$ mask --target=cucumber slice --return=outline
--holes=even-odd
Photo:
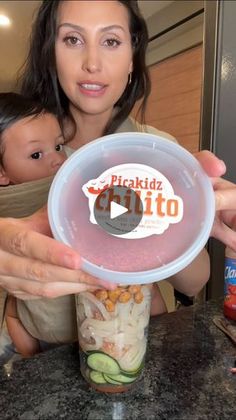
[[[87,359],[87,363],[90,368],[99,372],[107,374],[112,374],[116,375],[120,373],[120,369],[119,365],[116,360],[104,353],[98,352],[96,353],[90,354]]]
[[[142,370],[144,367],[144,360],[137,369],[132,371],[121,370],[121,374],[125,374],[123,375],[131,377],[135,376],[136,377],[140,375]]]
[[[108,383],[116,385],[122,385],[122,383],[115,380],[109,377],[108,375],[104,374],[103,373],[104,378],[106,381]]]
[[[90,378],[94,383],[99,384],[103,384],[107,383],[105,379],[102,374],[102,373],[92,370],[90,373]]]
[[[115,381],[119,383],[123,384],[127,383],[126,384],[134,382],[136,379],[136,377],[129,377],[125,375],[121,374],[114,375],[110,374],[108,375],[106,375],[109,379]]]

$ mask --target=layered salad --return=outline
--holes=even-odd
[[[76,304],[78,331],[78,336],[80,348],[80,353],[81,373],[90,384],[96,388],[105,392],[120,392],[126,390],[133,383],[139,379],[144,365],[144,359],[146,351],[147,337],[150,313],[151,293],[151,285],[130,285],[132,286],[118,287],[112,291],[101,289],[91,292],[85,292],[81,293],[76,296]]]

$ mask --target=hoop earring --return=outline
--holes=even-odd
[[[132,81],[132,72],[130,72],[128,76],[128,85],[130,85]]]

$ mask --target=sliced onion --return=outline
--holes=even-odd
[[[113,321],[101,321],[87,318],[81,325],[79,329],[82,335],[83,336],[88,339],[93,338],[96,336],[98,336],[102,338],[110,337],[114,332],[114,326]],[[102,323],[103,325],[104,323],[104,329],[103,327]]]
[[[137,369],[138,369],[141,364],[145,354],[146,350],[146,339],[142,339],[144,340],[138,341],[136,345],[131,347],[118,361],[121,368],[122,369],[128,371],[133,371]]]
[[[110,341],[118,345],[123,347],[130,345],[136,345],[136,344],[138,341],[137,335],[136,333],[131,334],[126,332],[121,332],[116,334],[115,335],[114,333],[112,337],[110,337]]]
[[[127,323],[127,320],[130,315],[134,304],[133,299],[129,299],[131,300],[126,303],[122,303],[118,302],[116,304],[118,312],[118,316],[121,322],[124,321]]]
[[[78,303],[76,306],[76,310],[78,321],[79,319],[79,324],[80,324],[84,321],[86,317],[84,305],[82,303]]]
[[[144,296],[144,297],[143,301],[139,304],[135,304],[132,310],[131,315],[132,318],[137,319],[141,318],[143,316],[143,312],[150,311],[151,293],[149,288],[143,286],[142,288],[142,292]],[[146,313],[145,316],[146,318]]]
[[[84,292],[79,295],[78,300],[79,301],[84,304],[85,310],[86,313],[87,311],[87,316],[92,318],[93,313],[92,312],[91,303],[98,309],[102,316],[105,320],[109,320],[111,319],[111,315],[110,314],[106,309],[103,303],[96,298],[92,293],[88,292]]]
[[[80,333],[79,334],[79,341],[80,347],[81,347],[83,351],[90,351],[97,350],[101,349],[102,345],[102,339],[99,337],[98,336],[94,337],[94,343],[88,343]]]
[[[106,331],[107,331],[111,334],[112,334],[118,330],[119,326],[119,320],[116,318],[106,321],[99,320],[95,319],[87,319],[89,325],[97,331],[101,330]]]
[[[144,335],[145,329],[149,322],[150,304],[151,295],[149,287],[142,286],[142,291],[144,298],[140,304],[135,303],[133,298],[126,303],[117,302],[115,308],[115,312],[108,312],[103,303],[96,298],[91,292],[85,292],[79,295],[77,303],[78,318],[81,323],[79,327],[79,337],[81,347],[86,350],[100,350],[105,342],[114,344],[117,351],[117,355],[122,352],[122,356],[119,360],[122,369],[131,371],[137,369],[143,358],[146,350],[146,339]],[[99,312],[99,316],[103,319],[94,319],[95,312]]]

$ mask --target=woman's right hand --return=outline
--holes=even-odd
[[[57,241],[52,238],[48,220],[46,206],[28,218],[18,219],[4,218],[0,219],[0,286],[11,294],[20,299],[32,299],[44,297],[53,298],[65,295],[78,293],[87,290],[93,290],[102,287],[109,289],[116,288],[111,283],[95,278],[80,270],[81,262],[79,255],[69,247]]]
[[[226,167],[223,161],[219,159],[211,152],[205,150],[197,153],[195,155],[201,165],[211,179],[212,185],[215,193],[216,211],[214,223],[211,236],[221,241],[222,243],[236,251],[236,234],[235,230],[236,224],[236,184],[222,178],[226,171]]]

